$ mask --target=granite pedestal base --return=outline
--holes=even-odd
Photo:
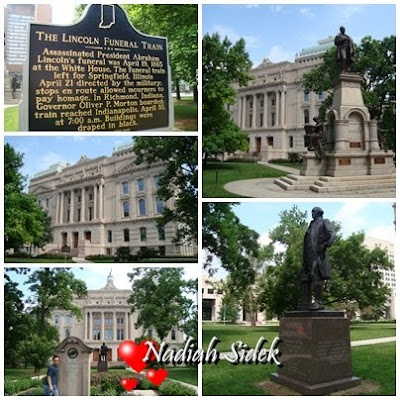
[[[107,361],[103,361],[99,360],[97,366],[98,373],[99,372],[108,372],[108,363]]]
[[[349,388],[360,384],[361,380],[352,376],[349,322],[343,313],[330,310],[324,311],[297,311],[286,313],[280,322],[279,336],[281,340],[279,347],[281,354],[281,365],[276,373],[271,374],[271,381],[287,386],[305,395],[323,395],[336,391]]]

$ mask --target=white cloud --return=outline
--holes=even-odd
[[[264,232],[261,234],[260,235],[258,239],[258,243],[263,246],[265,246],[271,243],[271,240],[269,234],[269,230],[268,232]]]
[[[248,48],[257,48],[258,46],[259,40],[257,37],[249,35],[241,35],[236,32],[230,27],[218,24],[214,24],[216,25],[213,25],[213,32],[218,32],[220,35],[222,39],[226,37],[228,37],[231,42],[236,43],[241,37],[245,40],[247,49]]]
[[[395,233],[394,226],[383,225],[379,225],[366,232],[366,236],[370,236],[374,238],[394,242],[395,238]]]
[[[332,219],[340,223],[341,223],[343,233],[346,236],[354,232],[357,232],[365,229],[367,223],[367,219],[364,213],[365,208],[366,208],[368,204],[366,201],[358,200],[356,207],[354,202],[345,202],[343,206],[339,210]]]
[[[313,19],[315,16],[315,14],[310,10],[312,9],[304,7],[300,9],[300,14],[309,19]]]
[[[285,50],[282,46],[278,45],[275,45],[271,47],[267,57],[271,62],[275,62],[287,61],[291,59],[292,55],[290,51]]]
[[[270,5],[269,7],[272,12],[275,13],[280,13],[284,8],[284,6],[282,5]]]
[[[364,12],[364,6],[362,5],[349,5],[347,6],[343,6],[340,8],[339,15],[341,21],[343,22],[347,22],[353,18],[353,16],[362,15]]]

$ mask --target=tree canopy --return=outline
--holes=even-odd
[[[177,225],[177,233],[176,242],[184,242],[193,239],[197,241],[198,233],[198,191],[197,138],[185,136],[174,137],[156,136],[148,137],[138,136],[134,138],[134,151],[137,155],[136,163],[140,164],[145,162],[149,164],[162,161],[166,163],[166,167],[159,176],[159,187],[156,194],[163,200],[166,201],[175,196],[174,206],[171,208],[165,207],[161,218],[158,224],[163,225],[174,221]]]
[[[371,117],[380,121],[379,127],[388,147],[395,151],[395,103],[396,63],[396,40],[395,36],[386,37],[381,40],[374,39],[367,35],[356,48],[356,58],[351,67],[351,71],[360,73],[363,78],[362,90],[364,102],[370,113]],[[312,91],[318,93],[326,90],[330,94],[323,104],[320,110],[320,117],[325,120],[326,109],[332,105],[332,82],[336,79],[340,72],[339,66],[335,59],[335,47],[325,53],[323,59],[323,63],[304,75],[302,81],[305,91]]]
[[[389,269],[394,267],[388,259],[386,251],[376,248],[371,251],[364,246],[364,233],[354,233],[345,239],[340,232],[340,226],[337,222],[333,221],[336,239],[329,251],[331,266],[332,278],[324,294],[325,304],[342,309],[348,304],[357,303],[359,310],[370,306],[376,309],[380,309],[384,306],[389,290],[382,282],[378,267]],[[300,293],[299,277],[302,265],[303,243],[304,235],[308,225],[307,220],[307,215],[294,206],[292,209],[284,211],[280,214],[280,224],[270,232],[271,244],[279,244],[284,247],[283,251],[276,252],[264,272],[263,283],[258,300],[262,307],[270,315],[281,315],[286,311],[294,310],[299,305]]]
[[[197,281],[193,280],[186,280],[182,277],[184,272],[182,268],[143,268],[136,269],[128,275],[132,283],[132,293],[128,300],[133,312],[137,311],[138,317],[134,327],[139,328],[140,326],[144,330],[154,329],[162,342],[173,328],[179,329],[191,334],[195,331],[197,332],[197,313],[193,314],[193,308],[194,302],[186,294],[197,292]]]
[[[16,152],[12,145],[6,144],[4,149],[5,163],[5,181],[4,194],[5,216],[5,227],[4,231],[5,241],[5,250],[12,249],[17,249],[25,245],[31,244],[41,247],[52,240],[51,219],[43,209],[39,206],[35,197],[23,192],[25,185],[26,178],[21,174],[20,170],[23,165],[23,154]]]
[[[218,34],[206,34],[203,38],[202,72],[203,76],[203,153],[206,161],[209,156],[221,155],[225,152],[232,153],[237,150],[247,150],[247,137],[232,120],[230,112],[227,110],[227,106],[234,104],[236,97],[236,91],[233,86],[233,82],[244,87],[250,78],[249,72],[251,62],[245,48],[245,42],[242,38],[233,44],[226,38],[222,40]]]

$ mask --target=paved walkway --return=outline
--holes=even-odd
[[[227,183],[224,187],[225,190],[245,197],[258,198],[350,198],[396,198],[396,191],[387,189],[378,192],[375,190],[367,190],[349,191],[334,193],[330,192],[326,193],[320,193],[309,190],[293,190],[289,191],[282,188],[273,182],[275,178],[260,178],[256,179],[242,180]],[[300,171],[294,168],[282,166],[265,162],[260,162],[258,163],[287,173],[299,175]]]
[[[353,341],[351,341],[351,347],[356,347],[370,345],[386,343],[392,342],[396,342],[396,336],[392,336],[394,337],[388,337],[372,339]],[[226,355],[231,358],[235,358],[235,354],[232,352],[221,352],[220,354],[221,358],[226,356],[224,355]]]
[[[74,257],[72,257],[72,261],[76,263],[93,263],[93,262],[88,260],[84,258]]]

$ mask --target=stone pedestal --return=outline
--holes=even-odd
[[[98,373],[99,372],[108,372],[108,362],[106,361],[102,361],[99,359],[97,366]]]
[[[344,313],[326,310],[327,311],[297,311],[286,313],[280,322],[279,336],[281,340],[279,347],[281,354],[281,365],[276,373],[271,374],[271,380],[295,390],[305,395],[324,395],[335,391],[349,388],[360,384],[361,380],[352,376],[350,341],[349,320],[344,317]]]

